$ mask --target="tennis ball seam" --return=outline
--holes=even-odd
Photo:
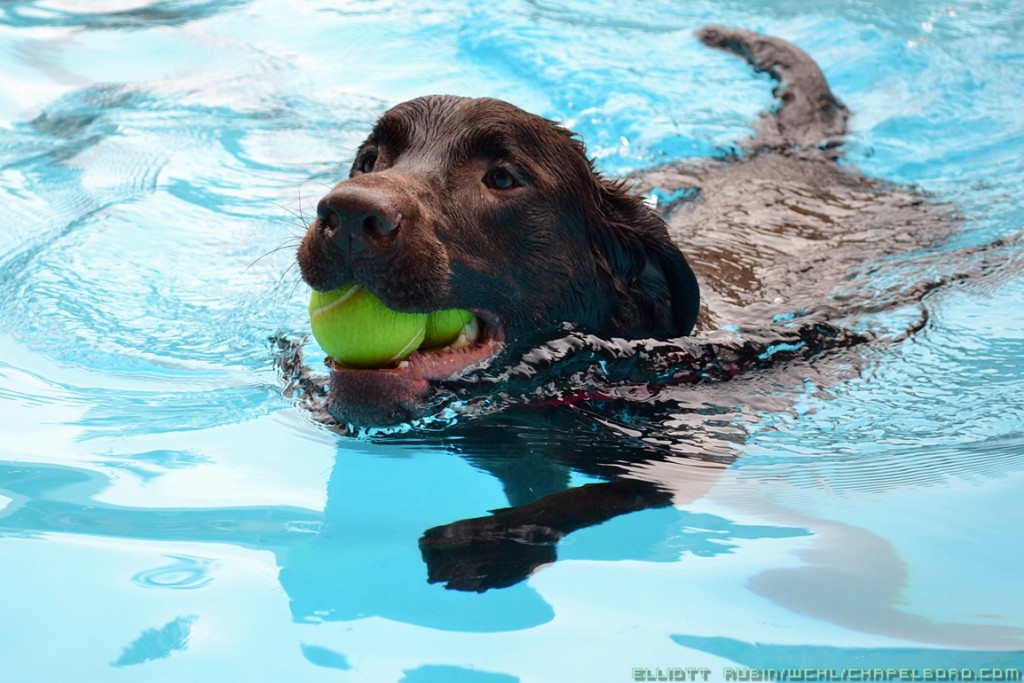
[[[421,334],[417,334],[412,336],[408,342],[395,354],[388,360],[389,363],[399,360],[403,360],[420,346],[423,340]],[[411,349],[410,347],[415,347]]]
[[[325,313],[340,305],[348,300],[359,291],[363,289],[361,285],[352,285],[346,292],[336,299],[325,305],[318,307],[309,313],[310,317],[311,317]]]

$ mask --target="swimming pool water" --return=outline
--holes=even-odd
[[[748,27],[792,39],[815,57],[854,116],[847,160],[871,175],[910,184],[957,203],[965,216],[953,248],[1011,240],[1024,228],[1024,11],[1016,0],[936,2],[665,2],[288,2],[12,0],[0,4],[0,655],[0,680],[395,681],[410,683],[613,682],[693,667],[717,681],[750,669],[1016,669],[1024,669],[1024,534],[1024,249],[1010,247],[994,276],[940,288],[926,297],[929,325],[911,338],[808,364],[803,385],[777,387],[770,372],[741,394],[721,385],[693,389],[701,429],[649,468],[649,476],[676,487],[676,505],[625,515],[569,535],[558,545],[558,559],[511,587],[474,594],[430,583],[417,541],[431,527],[486,515],[516,499],[594,480],[544,457],[601,448],[629,459],[659,443],[637,443],[627,426],[603,425],[581,413],[543,428],[492,415],[488,441],[445,430],[373,439],[345,438],[323,428],[283,392],[269,337],[306,333],[305,288],[292,261],[312,203],[347,171],[351,154],[375,117],[391,104],[428,92],[501,97],[575,128],[609,175],[723,152],[771,100],[769,83],[736,60],[701,47],[691,33],[707,22]],[[710,461],[687,457],[690,448],[716,456]]]

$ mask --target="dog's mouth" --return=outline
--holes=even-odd
[[[309,311],[312,334],[326,355],[325,363],[331,372],[326,384],[326,410],[338,423],[359,428],[376,428],[396,426],[427,417],[451,396],[450,384],[478,370],[484,370],[503,350],[507,333],[500,317],[492,311],[453,307],[429,312],[391,308],[371,291],[357,282],[330,290],[314,289],[310,297]]]
[[[381,367],[368,368],[354,367],[329,356],[325,360],[325,364],[330,368],[332,376],[359,375],[364,379],[379,378],[393,380],[402,380],[414,384],[436,382],[455,379],[476,369],[483,367],[501,351],[505,336],[503,329],[496,316],[486,311],[471,311],[474,317],[465,324],[454,340],[444,345],[431,348],[422,347],[415,350],[404,359]]]
[[[446,382],[456,381],[475,370],[486,368],[503,348],[504,331],[494,316],[482,311],[472,311],[476,321],[446,345],[415,350],[403,360],[382,367],[355,368],[328,357],[326,363],[330,369],[326,409],[339,423],[360,428],[392,427],[426,417],[443,404],[450,392],[442,388]]]

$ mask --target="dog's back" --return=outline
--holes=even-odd
[[[698,331],[737,326],[771,335],[765,328],[784,322],[789,329],[801,317],[811,325],[827,321],[835,322],[866,312],[907,303],[898,290],[878,291],[860,277],[886,267],[885,257],[931,245],[947,237],[956,226],[952,208],[907,188],[864,176],[851,167],[840,163],[850,112],[832,93],[819,67],[805,52],[785,41],[743,30],[712,26],[697,33],[705,44],[735,53],[779,82],[773,91],[779,102],[755,122],[755,136],[742,142],[741,152],[730,158],[677,164],[647,172],[635,179],[638,192],[679,197],[658,207],[670,227],[671,234],[689,256],[702,288],[702,305]]]

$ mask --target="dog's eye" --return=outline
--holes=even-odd
[[[364,156],[359,163],[358,168],[361,173],[371,173],[373,170],[378,157],[379,156],[375,153],[370,152]]]
[[[519,184],[516,178],[507,170],[503,168],[494,168],[487,172],[484,178],[484,182],[489,188],[500,190],[506,190],[515,187]]]

